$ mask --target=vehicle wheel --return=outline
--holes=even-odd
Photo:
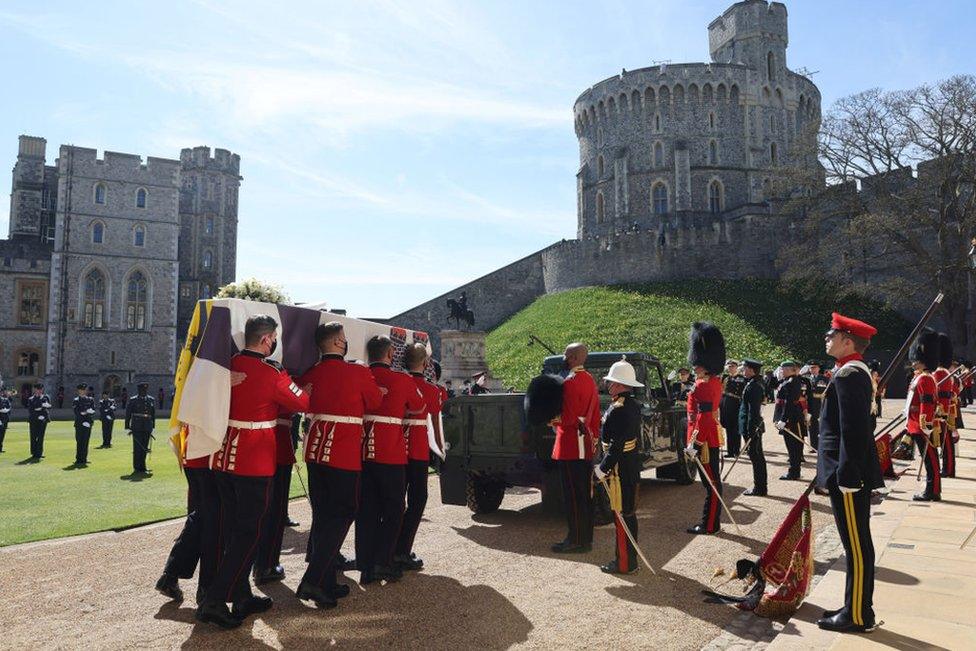
[[[679,461],[674,464],[674,478],[676,482],[682,485],[688,485],[694,483],[698,473],[697,465],[694,460],[689,458],[682,453]]]
[[[469,509],[475,513],[491,513],[498,509],[503,499],[505,487],[504,483],[496,479],[469,475],[466,487],[466,502]]]
[[[601,486],[596,486],[594,497],[594,526],[600,526],[613,523],[613,513],[611,509],[609,497],[606,490]]]

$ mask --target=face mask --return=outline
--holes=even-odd
[[[276,350],[277,346],[277,339],[273,340],[275,341],[272,341],[268,355],[269,356],[273,355]]]
[[[345,341],[342,355],[343,355],[344,358],[348,353],[349,346],[348,341]]]

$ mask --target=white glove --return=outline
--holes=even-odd
[[[44,416],[38,416],[38,420],[41,421],[42,421],[46,420]]]
[[[841,492],[846,494],[855,493],[861,490],[861,488],[851,488],[843,486],[838,485],[838,487]]]
[[[0,413],[9,413],[11,410],[8,408],[4,408],[6,409],[0,409]]]
[[[780,431],[784,430],[786,427],[786,422],[784,421],[776,421],[774,424],[775,428]]]
[[[112,415],[109,414],[105,416],[106,420],[112,420],[114,419]]]
[[[599,465],[595,465],[593,471],[598,480],[602,480],[606,477],[607,473],[603,471]]]
[[[445,440],[443,448],[445,453],[450,450],[452,446],[450,442]]]
[[[685,453],[689,456],[694,456],[696,453],[696,449],[694,444],[693,443],[689,443],[685,449]]]
[[[81,426],[90,428],[92,425],[92,423],[88,422],[83,422]]]
[[[50,408],[53,406],[49,403],[43,403],[42,406],[44,408]]]
[[[86,414],[93,414],[95,413],[94,409],[91,409],[91,408],[85,411]]]

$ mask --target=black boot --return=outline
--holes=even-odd
[[[310,600],[314,602],[318,608],[325,609],[335,608],[337,605],[337,601],[335,597],[322,588],[301,583],[297,591],[297,597],[302,600]],[[348,585],[346,587],[348,592]]]
[[[633,574],[638,572],[639,568],[636,564],[629,570],[625,572],[620,570],[616,559],[599,567],[604,573],[617,574]]]
[[[394,566],[376,565],[373,569],[372,575],[374,580],[384,580],[388,582],[394,582],[399,581],[403,574],[402,570]]]
[[[210,603],[205,603],[197,607],[195,616],[198,621],[208,623],[212,623],[225,629],[232,629],[240,626],[243,620],[235,616],[227,607],[225,603],[215,602]]]
[[[280,581],[285,578],[285,571],[281,565],[277,565],[271,568],[263,569],[255,568],[253,575],[256,586],[268,583]]]
[[[253,595],[241,601],[233,603],[232,614],[239,619],[242,620],[250,615],[267,611],[273,606],[273,599],[270,597],[260,597]]]
[[[708,531],[705,526],[701,524],[697,524],[687,529],[686,532],[690,534],[697,535],[708,535],[716,533],[720,530],[718,526],[714,531]]]
[[[817,625],[822,629],[830,631],[846,633],[854,633],[869,632],[875,628],[875,624],[874,620],[866,621],[864,625],[855,624],[851,616],[843,610],[830,617],[825,617],[818,620]]]
[[[398,555],[394,556],[394,562],[396,566],[405,571],[417,571],[423,569],[423,561],[417,557],[413,553],[408,556],[404,555]]]
[[[164,572],[155,585],[155,589],[160,593],[173,601],[182,602],[184,598],[183,593],[179,586],[178,579],[176,576]]]

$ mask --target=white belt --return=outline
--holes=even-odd
[[[425,419],[404,419],[403,421],[404,425],[413,426],[426,426],[428,421]]]
[[[276,420],[276,425],[289,426],[289,428],[292,424],[292,419],[280,418]]]
[[[362,424],[363,418],[352,416],[347,416],[327,414],[317,413],[309,413],[305,415],[314,423],[318,421],[325,421],[337,423],[352,424]]]
[[[264,429],[276,427],[277,423],[276,421],[243,421],[230,419],[232,420],[228,420],[228,427],[239,429]]]
[[[403,426],[405,419],[386,416],[376,415],[366,415],[362,418],[366,422],[383,423]]]

